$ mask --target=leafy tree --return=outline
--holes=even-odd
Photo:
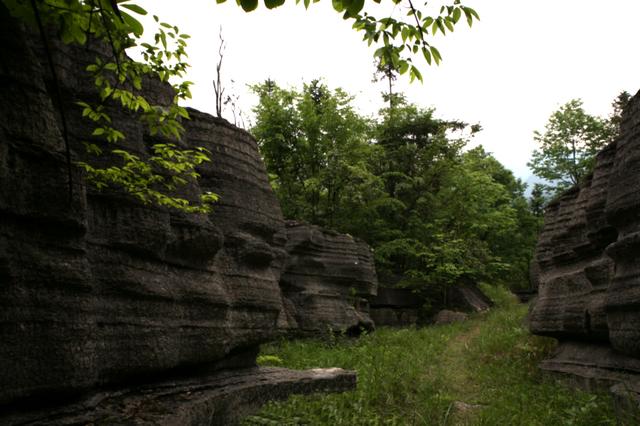
[[[255,110],[256,124],[252,131],[258,142],[275,190],[280,200],[285,217],[302,219],[319,224],[335,227],[341,217],[347,216],[347,211],[354,208],[353,188],[371,180],[365,166],[370,149],[368,143],[369,123],[357,114],[350,105],[352,98],[340,89],[332,91],[317,79],[306,85],[301,92],[279,88],[272,80],[253,87],[261,100]]]
[[[531,212],[534,216],[538,217],[542,217],[544,214],[544,208],[547,202],[545,195],[544,184],[536,183],[533,188],[531,194],[529,202]]]
[[[441,288],[445,295],[448,285],[463,281],[526,282],[528,275],[528,265],[535,239],[536,227],[523,194],[525,186],[481,147],[462,153],[469,136],[479,130],[479,126],[470,126],[458,121],[445,121],[434,118],[434,110],[422,110],[400,99],[393,110],[384,108],[376,136],[376,145],[382,148],[384,155],[371,166],[374,173],[384,180],[387,197],[384,204],[390,208],[379,216],[385,220],[385,227],[372,227],[366,238],[374,245],[381,281],[419,289],[427,288]]]
[[[449,173],[448,178],[437,197],[438,220],[451,239],[464,241],[466,252],[464,259],[457,261],[461,272],[460,277],[475,282],[504,282],[513,285],[526,282],[528,275],[528,266],[536,236],[535,220],[530,213],[524,194],[524,184],[481,147],[477,147],[464,153],[460,164]]]
[[[612,113],[609,119],[610,122],[613,127],[616,134],[620,132],[620,127],[622,120],[622,115],[631,97],[630,93],[626,91],[623,91],[616,97],[612,103]]]
[[[573,99],[551,115],[543,133],[536,131],[533,137],[540,147],[533,152],[531,161],[527,164],[537,176],[551,182],[550,189],[558,193],[569,187],[580,183],[583,179],[593,168],[595,155],[601,148],[612,140],[615,135],[615,129],[608,120],[587,114],[584,110],[580,99]]]

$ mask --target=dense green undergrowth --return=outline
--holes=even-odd
[[[263,363],[298,369],[324,367],[339,367],[356,370],[358,375],[357,390],[341,394],[294,396],[285,402],[267,404],[260,413],[245,420],[245,424],[310,425],[610,425],[616,424],[610,398],[605,395],[595,395],[570,389],[541,375],[536,365],[554,348],[554,340],[531,336],[523,322],[528,306],[517,304],[498,292],[493,295],[500,298],[499,306],[487,313],[475,315],[465,323],[416,329],[381,329],[356,339],[338,337],[321,340],[285,341],[262,347]]]

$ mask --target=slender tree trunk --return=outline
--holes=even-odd
[[[389,90],[389,106],[390,118],[393,111],[393,92],[392,79],[392,75],[390,71],[387,76],[388,80]]]
[[[213,81],[213,84],[215,96],[216,110],[217,117],[222,118],[222,113],[223,97],[224,89],[221,82],[221,68],[223,59],[225,44],[222,33],[222,26],[220,26],[219,35],[220,43],[218,52],[219,60],[216,66],[216,80]],[[234,119],[235,122],[235,116]]]
[[[572,139],[572,152],[573,168],[572,175],[573,173],[572,179],[573,177],[574,184],[577,184],[579,179],[578,172],[576,156],[576,143],[574,139]]]

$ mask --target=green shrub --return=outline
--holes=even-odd
[[[501,285],[490,285],[486,283],[480,283],[479,287],[483,293],[489,297],[496,306],[501,307],[506,307],[511,306],[518,303],[516,296],[512,293],[505,287]]]

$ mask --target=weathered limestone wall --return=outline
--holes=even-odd
[[[560,347],[555,357],[542,363],[543,369],[570,374],[579,380],[612,382],[640,377],[640,202],[640,93],[633,97],[624,115],[620,137],[599,153],[592,177],[579,187],[569,190],[548,207],[534,259],[535,266],[539,271],[532,284],[537,287],[539,296],[530,314],[530,328],[533,333],[555,337],[560,340]]]
[[[257,392],[255,386],[280,398],[292,391],[343,390],[355,387],[355,374],[340,370],[272,376],[254,368],[258,344],[297,332],[298,324],[310,323],[297,301],[295,291],[281,292],[280,279],[286,256],[286,226],[253,137],[223,120],[190,109],[183,146],[204,146],[212,152],[212,161],[200,167],[201,180],[184,191],[189,198],[207,190],[220,194],[221,201],[210,215],[189,215],[139,203],[121,193],[94,190],[74,166],[72,193],[70,199],[61,120],[39,40],[28,36],[0,7],[0,343],[0,423],[37,420],[45,424],[64,424],[60,419],[47,423],[48,410],[28,419],[22,415],[37,413],[41,404],[87,397],[107,387],[127,386],[127,392],[137,395],[135,387],[154,381],[161,395],[172,394],[179,400],[197,389],[222,388],[205,394],[197,411],[180,411],[183,417],[164,416],[164,424],[205,424],[231,397],[235,402],[247,400],[237,392]],[[83,77],[85,65],[100,53],[98,46],[74,49],[54,44],[54,63],[61,87],[73,159],[84,156],[82,141],[91,141],[91,130],[74,102],[95,98],[92,83]],[[126,131],[128,148],[145,157],[151,144],[163,140],[147,133],[136,118],[110,107],[115,126]],[[152,81],[145,81],[145,91],[158,102],[166,103],[172,95],[168,88]],[[355,286],[362,291],[375,291],[375,276],[358,276],[357,268],[352,268]],[[127,420],[111,406],[96,409],[96,399],[91,397],[86,409],[107,413],[113,423]],[[232,389],[223,387],[235,380],[216,371],[244,367]],[[174,379],[191,377],[187,391],[172,388]],[[289,261],[287,275],[297,274]],[[140,411],[155,410],[152,401]],[[100,418],[82,417],[83,424]],[[180,420],[192,416],[191,423]]]
[[[614,165],[611,175],[607,197],[606,216],[609,223],[616,228],[618,235],[617,241],[606,250],[615,263],[614,274],[606,300],[610,342],[615,350],[636,357],[640,357],[640,92],[632,100],[625,113],[622,135],[618,141]]]
[[[3,78],[10,90],[2,95],[2,175],[0,269],[3,284],[0,358],[4,367],[0,387],[0,402],[36,392],[73,390],[192,365],[222,360],[233,351],[245,350],[276,336],[283,305],[278,283],[284,252],[284,225],[278,204],[272,193],[254,141],[247,134],[205,114],[191,111],[192,120],[185,123],[187,144],[205,146],[213,152],[213,161],[202,168],[200,184],[191,191],[217,191],[225,200],[211,216],[190,216],[140,204],[117,193],[99,193],[87,187],[81,175],[75,175],[72,204],[68,205],[65,161],[62,155],[61,125],[46,85],[48,76],[35,59],[36,48],[10,36],[4,43],[24,43],[14,48],[29,53],[31,57],[3,49]],[[81,93],[73,79],[61,79],[74,151],[80,149],[77,142],[88,138],[86,123],[72,103]],[[113,120],[127,129],[128,145],[143,151],[150,141],[137,119],[120,115]],[[76,75],[66,48],[55,55],[59,76]],[[14,67],[13,57],[26,61],[25,67]]]

